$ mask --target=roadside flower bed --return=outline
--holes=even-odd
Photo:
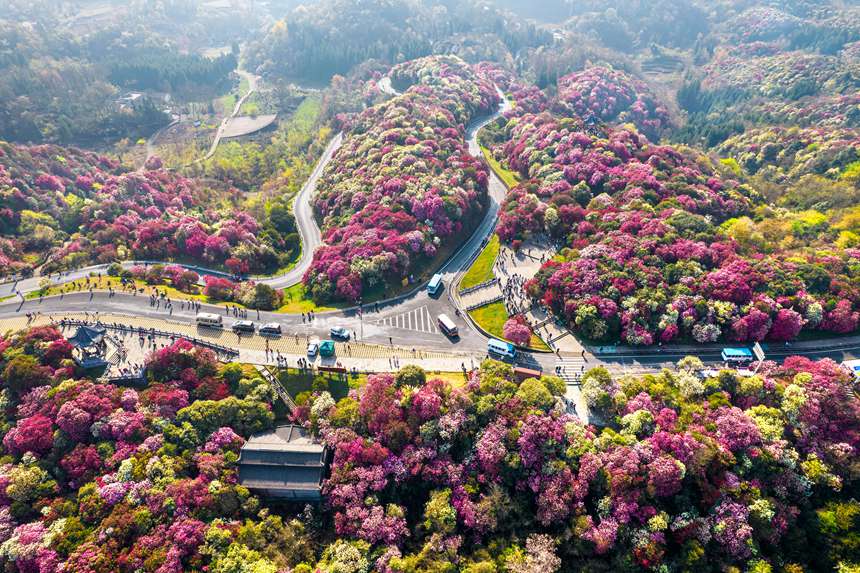
[[[322,222],[324,245],[315,252],[313,264],[304,277],[306,289],[316,301],[337,300],[357,301],[365,289],[409,277],[421,262],[430,261],[443,244],[462,239],[465,223],[477,216],[485,199],[488,174],[482,162],[468,154],[464,140],[465,126],[473,116],[489,112],[499,101],[491,83],[479,79],[463,61],[454,57],[429,57],[397,66],[390,72],[397,84],[413,84],[404,94],[367,110],[351,120],[344,144],[320,180],[314,208]]]

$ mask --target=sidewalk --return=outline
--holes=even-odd
[[[501,245],[498,257],[494,267],[494,273],[499,278],[501,292],[509,285],[514,297],[513,305],[509,298],[504,301],[510,315],[517,314],[522,309],[522,313],[533,327],[535,332],[552,350],[560,353],[581,355],[583,347],[572,333],[556,324],[555,318],[544,310],[533,305],[531,300],[522,292],[522,285],[533,277],[540,269],[544,262],[556,254],[552,246],[542,241],[530,240],[523,244],[519,251],[515,252],[505,245]]]

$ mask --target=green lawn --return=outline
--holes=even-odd
[[[28,292],[24,297],[28,299],[40,298],[38,296],[54,296],[62,293],[81,292],[88,292],[90,286],[96,291],[106,291],[110,287],[119,292],[125,292],[118,277],[103,275],[99,276],[90,276],[88,283],[83,279],[56,284],[44,290]],[[195,300],[206,303],[216,305],[235,304],[221,301],[214,301],[202,294],[199,287],[195,287],[195,293],[184,292],[166,284],[151,285],[141,280],[133,279],[137,290],[144,289],[147,296],[151,293],[153,288],[157,288],[160,292],[164,292],[169,297],[173,299]],[[80,290],[73,288],[75,284],[81,286]]]
[[[484,330],[491,335],[502,340],[506,340],[503,335],[503,327],[509,316],[503,302],[499,301],[479,308],[469,312],[470,317]],[[547,351],[551,349],[536,335],[532,335],[530,343],[530,348],[534,350]]]
[[[497,235],[493,234],[489,242],[472,264],[468,271],[463,277],[459,285],[461,290],[464,290],[490,280],[494,277],[493,270],[493,266],[497,258],[500,248],[500,242]]]
[[[306,371],[304,372],[294,368],[278,370],[277,375],[280,381],[292,398],[296,399],[302,393],[314,391],[328,391],[336,401],[346,397],[350,389],[360,387],[366,383],[366,374],[360,374],[356,376],[350,374],[343,377],[332,374],[320,374],[314,375]]]
[[[305,313],[310,311],[317,312],[322,312],[334,310],[348,306],[347,304],[329,306],[317,305],[311,298],[306,295],[303,283],[299,283],[283,290],[284,296],[284,305],[275,311],[281,313],[294,314]]]
[[[509,189],[517,186],[520,182],[519,174],[504,167],[494,158],[489,150],[486,147],[480,146],[485,159],[490,167]]]

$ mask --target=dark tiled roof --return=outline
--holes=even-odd
[[[106,329],[103,327],[97,327],[84,325],[79,327],[74,335],[68,339],[69,343],[73,346],[79,348],[87,348],[99,344],[103,339],[106,333]]]
[[[241,450],[239,461],[239,476],[241,484],[250,489],[259,490],[269,496],[303,499],[319,499],[320,489],[326,466],[326,453],[325,446],[311,436],[300,426],[286,425],[267,433],[252,436]]]

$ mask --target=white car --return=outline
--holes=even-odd
[[[308,344],[307,349],[307,355],[312,358],[315,358],[318,353],[319,349],[319,345],[316,342],[312,342]]]

